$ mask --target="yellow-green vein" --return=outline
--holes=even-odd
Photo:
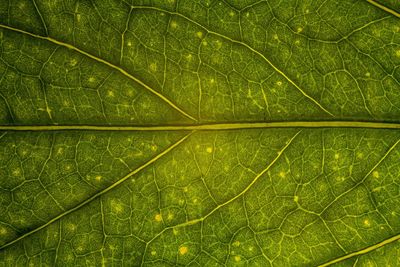
[[[396,11],[389,8],[383,5],[376,1],[372,0],[365,0],[369,3],[381,9],[386,12],[391,14],[399,18],[400,18],[400,13],[396,12]]]
[[[214,213],[221,208],[231,203],[247,193],[259,179],[262,176],[275,164],[284,152],[291,144],[296,137],[301,133],[301,129],[292,137],[285,144],[278,153],[276,157],[259,173],[252,180],[240,193],[226,201],[218,205],[207,214],[200,218],[191,220],[174,226],[170,226],[165,228],[151,239],[147,242],[146,247],[154,240],[159,236],[166,231],[170,229],[188,226],[191,225],[196,224],[203,221]]]
[[[400,234],[398,234],[383,241],[368,247],[362,249],[343,256],[329,261],[318,266],[321,267],[326,267],[353,257],[363,255],[375,250],[386,245],[394,242],[400,239]]]
[[[281,128],[354,128],[377,129],[400,129],[400,123],[357,121],[285,121],[281,122],[248,122],[226,123],[204,124],[176,125],[143,126],[112,126],[90,125],[0,125],[0,131],[75,131],[73,130],[80,131],[189,131],[191,130],[202,131],[235,130],[246,129]]]
[[[143,87],[147,90],[161,99],[174,109],[184,116],[194,121],[198,120],[183,110],[166,97],[159,92],[154,89],[122,68],[111,63],[94,55],[80,49],[72,45],[55,39],[51,37],[47,37],[39,35],[19,29],[6,25],[0,24],[0,28],[6,29],[33,37],[38,39],[45,40],[58,45],[75,51],[85,56],[103,64],[119,72],[130,79],[134,81]]]
[[[50,220],[46,223],[32,230],[5,244],[0,247],[0,250],[10,246],[15,243],[43,229],[49,225],[59,220],[69,214],[79,209],[84,206],[118,186],[125,181],[131,177],[155,162],[167,154],[187,139],[193,132],[186,135],[173,144],[163,151],[148,161],[131,172],[111,185],[90,197],[74,207],[62,213]]]
[[[154,10],[160,12],[164,12],[169,14],[178,16],[196,25],[204,30],[209,33],[217,36],[236,44],[242,45],[248,49],[253,53],[260,57],[266,62],[278,73],[282,76],[291,84],[298,90],[300,91],[302,95],[318,106],[321,110],[333,117],[334,115],[324,107],[320,103],[307,93],[289,77],[281,70],[276,66],[263,54],[246,43],[231,38],[227,36],[217,32],[208,29],[208,28],[186,16],[177,12],[170,11],[159,8],[148,6],[133,6],[133,8],[138,9],[143,9]]]

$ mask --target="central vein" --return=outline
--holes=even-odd
[[[190,130],[203,131],[232,130],[249,129],[278,128],[355,128],[378,129],[400,129],[400,122],[378,122],[356,121],[283,121],[281,122],[248,122],[226,123],[201,124],[179,125],[166,125],[134,126],[126,125],[116,126],[94,125],[0,125],[0,131],[64,131],[68,130],[87,131],[192,131]]]

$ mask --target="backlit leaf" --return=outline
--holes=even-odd
[[[313,1],[193,0],[20,0],[12,1],[0,0],[0,266],[297,266],[399,266],[400,212],[400,6],[396,0],[317,0]]]

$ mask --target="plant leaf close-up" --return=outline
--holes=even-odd
[[[22,0],[0,0],[0,266],[365,266],[400,266],[400,3],[396,0]]]

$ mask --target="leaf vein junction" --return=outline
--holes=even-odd
[[[162,234],[166,231],[170,229],[188,226],[196,224],[202,222],[218,210],[223,207],[231,203],[247,193],[259,179],[262,176],[275,164],[285,151],[291,144],[301,132],[303,130],[300,130],[292,137],[285,144],[278,153],[278,155],[268,164],[269,165],[254,177],[254,178],[240,193],[226,201],[218,205],[207,214],[200,218],[191,220],[174,226],[170,226],[165,228],[151,239],[147,242],[146,247],[153,241]]]
[[[131,177],[157,161],[182,143],[191,136],[193,132],[186,135],[157,155],[142,165],[137,168],[106,188],[93,195],[71,209],[67,210],[50,220],[46,223],[30,231],[7,243],[0,247],[0,250],[4,249],[21,240],[45,228],[51,224],[59,220],[69,214],[75,211],[88,204],[94,200],[108,192],[114,188],[115,188]]]
[[[19,29],[9,26],[0,23],[0,28],[6,29],[12,31],[23,34],[28,36],[47,41],[52,43],[75,51],[85,56],[103,64],[119,72],[130,79],[134,81],[161,99],[174,109],[184,116],[188,118],[193,121],[197,121],[198,120],[183,110],[170,100],[159,92],[152,88],[148,85],[128,72],[122,68],[111,63],[111,62],[107,61],[89,53],[78,48],[72,45],[55,39],[51,37],[47,37],[39,35]]]
[[[155,7],[147,6],[133,6],[134,9],[150,10],[167,13],[171,15],[175,15],[180,17],[196,25],[204,30],[210,34],[212,34],[222,38],[236,44],[242,45],[261,58],[266,62],[278,73],[282,76],[292,85],[299,91],[301,92],[301,94],[307,98],[316,105],[324,112],[328,114],[333,117],[335,116],[324,107],[316,100],[308,94],[297,84],[281,70],[276,66],[264,55],[260,52],[249,45],[241,41],[233,39],[227,36],[217,32],[210,30],[206,27],[198,22],[193,20],[186,16],[177,12],[174,12]]]

